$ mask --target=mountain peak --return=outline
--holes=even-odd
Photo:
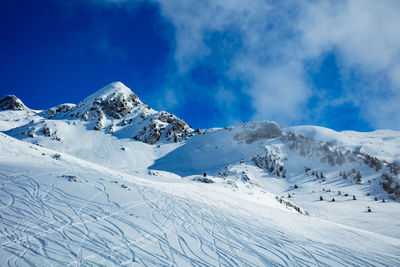
[[[0,99],[0,111],[11,110],[26,110],[28,109],[19,98],[14,95],[8,95]]]
[[[136,94],[121,82],[114,82],[105,86],[86,98],[77,105],[69,104],[63,104],[53,108],[43,111],[40,115],[48,119],[58,118],[59,119],[79,119],[85,121],[88,128],[99,131],[103,129],[108,133],[124,138],[130,138],[150,144],[154,144],[162,139],[177,142],[186,138],[193,132],[193,129],[182,120],[174,115],[164,111],[158,112],[154,110],[149,106],[140,101]]]
[[[106,100],[112,97],[114,98],[118,97],[123,96],[127,99],[131,97],[133,95],[138,99],[136,95],[131,91],[131,89],[126,86],[121,82],[117,81],[118,82],[113,82],[103,87],[102,88],[91,95],[81,102],[91,102],[95,99],[102,101],[102,100]]]
[[[127,115],[133,108],[142,103],[136,94],[134,93],[126,86],[121,82],[114,82],[105,86],[80,102],[77,106],[77,111],[82,114],[86,112],[95,110],[100,109],[105,113],[111,117],[116,119],[120,119]]]

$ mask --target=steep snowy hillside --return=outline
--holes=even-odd
[[[0,205],[1,220],[0,229],[0,257],[2,265],[152,265],[199,266],[222,265],[249,265],[253,266],[290,265],[349,265],[366,266],[381,265],[392,266],[400,264],[400,239],[357,229],[310,216],[306,216],[287,209],[269,193],[255,188],[245,188],[235,191],[223,184],[204,184],[180,179],[166,173],[162,179],[152,175],[139,177],[117,172],[55,151],[25,143],[0,134]]]
[[[30,110],[15,96],[0,99],[0,195],[0,265],[161,265],[187,266],[236,265],[256,266],[265,265],[319,265],[400,266],[400,164],[400,133],[395,131],[376,131],[368,133],[338,132],[315,126],[299,126],[283,129],[276,122],[262,121],[245,123],[230,127],[199,130],[195,131],[182,120],[169,113],[156,111],[145,104],[128,88],[119,82],[109,84],[77,104],[64,104],[42,111]]]

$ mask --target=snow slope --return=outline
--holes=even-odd
[[[181,146],[155,161],[151,169],[168,171],[184,176],[206,173],[221,178],[232,178],[237,181],[244,180],[257,185],[265,190],[290,200],[306,211],[312,216],[322,218],[349,226],[400,238],[400,210],[397,202],[387,202],[389,197],[381,185],[386,182],[382,179],[382,173],[390,173],[388,166],[385,162],[378,171],[365,163],[366,157],[362,154],[354,154],[342,148],[310,139],[293,136],[293,140],[286,133],[277,134],[272,138],[254,138],[261,128],[271,122],[252,122],[222,129],[213,129],[193,137]],[[347,172],[348,178],[344,179],[340,172]],[[360,180],[356,180],[356,173],[360,172]],[[246,136],[251,138],[252,142],[246,142]],[[283,168],[278,177],[277,173],[278,168]],[[398,183],[398,176],[392,175]],[[373,211],[369,214],[368,207]],[[381,203],[384,198],[386,203]]]
[[[2,264],[9,265],[142,265],[194,265],[199,266],[222,265],[249,265],[253,266],[290,265],[352,265],[365,266],[384,265],[391,266],[400,264],[400,239],[365,231],[286,210],[270,194],[255,190],[234,191],[220,184],[200,184],[190,181],[183,182],[172,177],[162,180],[133,176],[115,171],[63,154],[58,160],[52,157],[57,152],[22,142],[0,134],[1,201],[0,252]]]

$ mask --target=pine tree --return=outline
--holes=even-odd
[[[362,178],[360,171],[357,171],[355,178],[356,182],[359,183],[361,182],[361,176]]]

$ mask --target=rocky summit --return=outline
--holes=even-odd
[[[11,110],[24,110],[28,109],[19,98],[13,95],[8,95],[0,99],[0,111]]]

